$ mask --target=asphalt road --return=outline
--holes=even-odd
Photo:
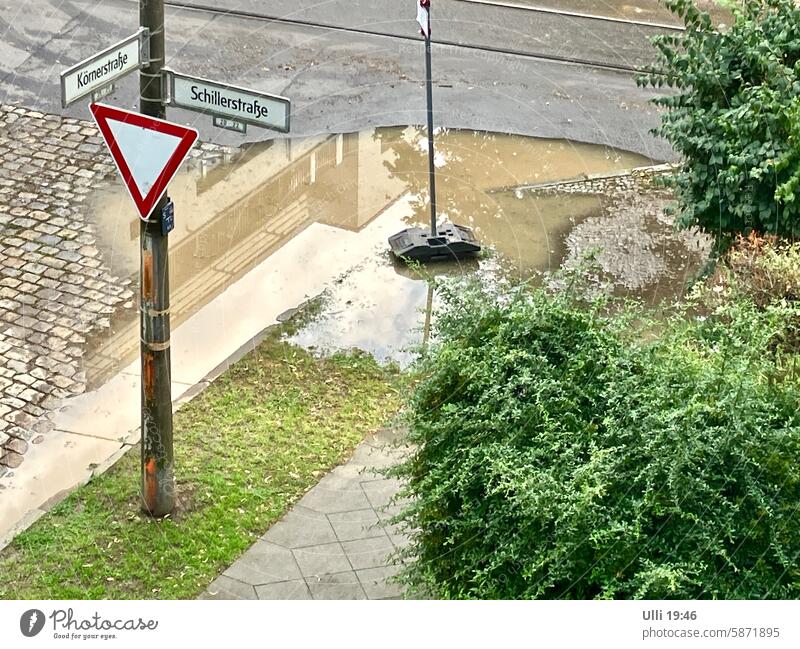
[[[356,130],[366,127],[424,122],[423,51],[421,42],[260,21],[184,9],[167,9],[168,65],[176,70],[289,96],[293,103],[293,136]],[[435,102],[437,125],[508,132],[605,144],[664,160],[674,157],[666,142],[655,140],[648,132],[657,122],[657,115],[648,100],[653,91],[637,89],[631,74],[458,47],[434,46]],[[59,72],[136,30],[138,23],[137,4],[128,0],[32,0],[0,7],[0,100],[52,112],[89,118],[88,100],[63,111],[60,106]],[[568,55],[595,60],[637,62],[647,56],[646,36],[652,32],[634,26],[569,19],[438,0],[434,36],[462,43]],[[295,1],[290,9],[274,0],[219,0],[215,6],[412,36],[417,32],[412,9],[384,0],[359,6],[339,0],[315,6],[310,0]],[[213,128],[208,117],[171,108],[169,118],[198,126],[204,139],[225,143],[242,143],[242,137]],[[138,95],[136,74],[120,81],[117,92],[104,101],[135,109]],[[248,140],[271,138],[274,134],[250,129]]]
[[[458,44],[505,48],[524,52],[585,59],[594,62],[633,66],[642,66],[653,60],[653,49],[648,41],[650,37],[666,30],[636,25],[621,25],[591,19],[496,7],[453,0],[436,0],[432,17],[432,28],[435,40]],[[277,0],[174,0],[174,5],[208,7],[217,9],[362,29],[407,37],[416,34],[414,1],[376,0],[356,4],[348,0],[296,0],[289,6]]]

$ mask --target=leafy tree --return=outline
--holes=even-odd
[[[800,60],[800,8],[791,0],[744,0],[731,6],[733,25],[716,31],[708,14],[697,9],[692,0],[665,0],[665,5],[683,21],[686,31],[678,35],[659,35],[653,41],[660,54],[656,65],[636,80],[640,86],[669,87],[675,91],[652,101],[665,110],[660,126],[652,132],[665,137],[684,158],[682,169],[669,181],[676,187],[678,223],[685,227],[696,225],[716,236],[719,248],[726,248],[734,235],[754,232],[792,237],[800,234]]]

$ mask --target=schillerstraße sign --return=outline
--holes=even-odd
[[[164,72],[169,92],[169,105],[174,106],[286,133],[290,130],[290,102],[287,98],[205,79],[184,75],[165,68]]]
[[[73,66],[61,74],[61,91],[62,107],[66,107],[84,97],[107,86],[119,78],[137,70],[149,61],[149,29],[141,28],[138,32],[101,52]]]

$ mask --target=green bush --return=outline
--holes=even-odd
[[[686,31],[679,35],[661,35],[653,39],[660,56],[657,64],[637,81],[641,86],[669,86],[677,92],[653,100],[665,109],[660,127],[653,132],[666,138],[685,160],[681,171],[672,179],[678,200],[679,224],[686,226],[697,225],[715,236],[721,249],[727,247],[733,235],[754,232],[796,237],[800,232],[800,203],[798,199],[800,180],[800,8],[791,0],[745,0],[731,3],[734,19],[730,27],[716,32],[708,14],[698,11],[692,0],[665,0],[665,4],[685,23]]]
[[[413,530],[404,579],[412,592],[445,598],[797,598],[800,594],[800,417],[797,406],[800,390],[782,371],[782,359],[773,345],[789,315],[787,307],[759,308],[751,302],[720,305],[706,317],[668,316],[655,324],[634,306],[610,313],[603,305],[576,304],[572,297],[521,288],[495,295],[474,286],[445,294],[433,344],[418,366],[420,375],[407,411],[410,438],[418,449],[395,473],[406,480],[409,503],[398,519]]]

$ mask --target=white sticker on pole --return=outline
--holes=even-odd
[[[429,12],[428,8],[430,4],[429,0],[418,0],[417,22],[420,24],[422,34],[428,39],[430,36]]]

